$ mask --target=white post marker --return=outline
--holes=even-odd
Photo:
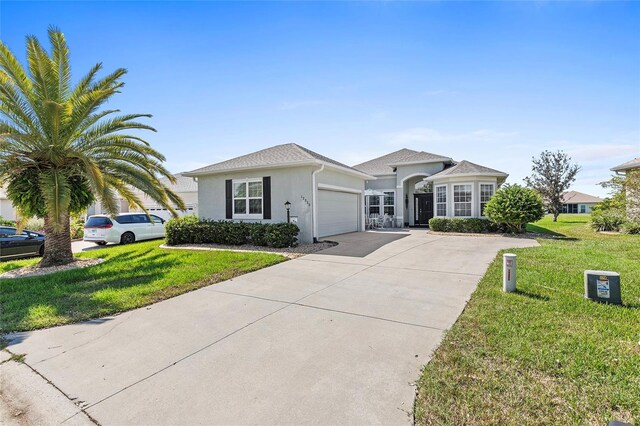
[[[516,255],[511,253],[507,253],[503,255],[503,291],[508,292],[516,292]]]

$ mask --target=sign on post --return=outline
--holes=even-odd
[[[508,292],[516,292],[516,255],[511,253],[507,253],[503,255],[503,291]]]

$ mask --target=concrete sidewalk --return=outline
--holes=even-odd
[[[9,350],[26,354],[26,362],[70,397],[83,401],[82,407],[101,424],[302,424],[410,424],[415,390],[414,383],[445,331],[454,323],[496,252],[502,248],[536,246],[535,240],[485,237],[434,236],[422,231],[412,231],[408,237],[395,240],[364,257],[312,254],[117,316],[83,323],[10,336]]]

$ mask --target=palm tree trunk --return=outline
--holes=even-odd
[[[69,263],[74,260],[71,247],[70,222],[69,214],[68,213],[63,216],[62,225],[57,227],[53,226],[53,222],[50,218],[45,217],[44,222],[45,236],[45,253],[40,263],[40,267],[44,267],[61,265]]]

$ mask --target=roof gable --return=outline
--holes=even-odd
[[[506,178],[509,174],[494,169],[464,160],[451,167],[446,169],[427,178],[429,180],[446,177],[467,176],[477,175],[478,176],[489,176],[502,177]]]
[[[322,163],[331,165],[351,171],[360,174],[361,172],[346,165],[310,150],[294,143],[289,143],[275,146],[217,163],[207,166],[185,173],[186,176],[192,176],[255,168],[261,168],[294,165],[315,164]]]
[[[354,168],[368,174],[375,175],[387,175],[395,173],[392,166],[406,164],[413,164],[425,162],[444,161],[451,161],[451,158],[444,156],[421,151],[417,151],[405,148],[399,150],[354,166]]]

